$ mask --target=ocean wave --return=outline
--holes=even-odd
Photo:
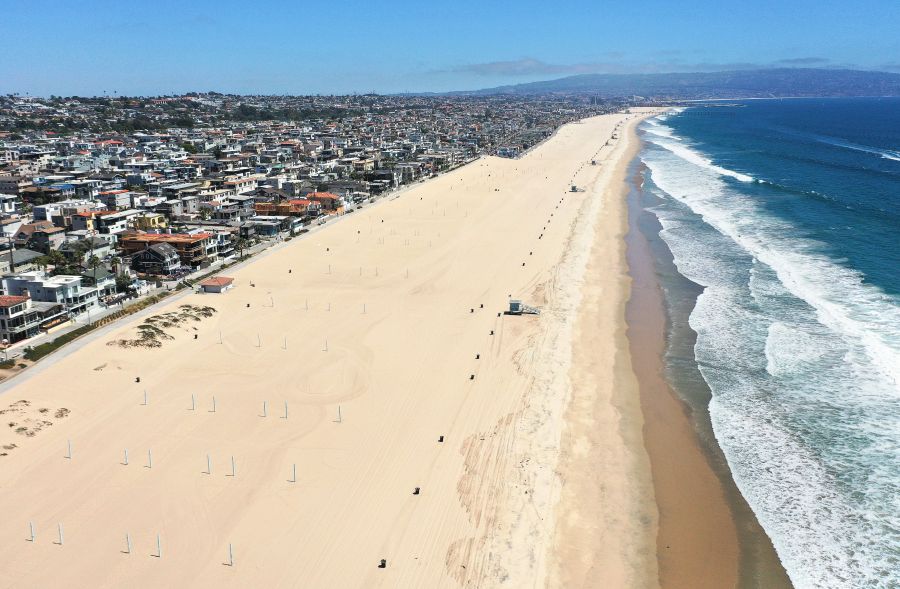
[[[900,161],[900,151],[898,151],[859,144],[836,138],[819,135],[811,135],[819,142],[855,151],[863,152],[879,156],[882,158],[894,161]]]
[[[779,322],[774,322],[769,327],[765,350],[765,355],[767,362],[766,371],[773,376],[782,376],[803,375],[815,361],[822,357],[823,351],[817,344],[822,344],[808,333],[789,325]]]
[[[870,154],[878,156],[884,159],[895,161],[900,161],[900,151],[852,142],[841,138],[825,135],[797,130],[791,128],[779,127],[780,131],[788,134],[831,146]]]
[[[890,587],[898,580],[892,564],[894,558],[884,552],[883,525],[878,514],[853,508],[847,497],[840,491],[841,486],[815,456],[772,416],[773,406],[762,402],[748,390],[739,395],[712,398],[710,412],[718,442],[724,448],[741,447],[740,452],[728,452],[729,461],[743,494],[753,507],[761,524],[774,540],[779,556],[797,589],[830,589]]]
[[[900,498],[895,490],[900,470],[900,418],[895,408],[900,397],[900,302],[863,281],[863,275],[824,254],[821,244],[801,237],[793,226],[767,212],[693,148],[671,149],[670,140],[652,138],[642,157],[649,170],[648,190],[658,189],[664,203],[655,209],[679,273],[704,287],[688,320],[697,335],[694,357],[713,394],[710,410],[714,431],[739,487],[770,537],[796,587],[861,587],[900,586]]]
[[[678,141],[682,140],[674,135],[672,129],[667,126],[656,123],[652,123],[642,129],[646,133]]]
[[[750,175],[732,170],[715,164],[708,158],[696,151],[684,145],[677,143],[673,143],[662,138],[666,138],[677,139],[674,135],[667,136],[661,133],[653,132],[657,129],[647,126],[645,130],[657,136],[649,141],[670,151],[686,161],[698,166],[712,171],[722,176],[730,177],[743,182],[753,182],[755,179]],[[678,137],[677,141],[682,141]]]
[[[796,230],[787,223],[764,213],[751,198],[736,191],[731,191],[714,176],[693,175],[688,178],[675,179],[668,170],[650,164],[655,183],[667,193],[684,203],[718,231],[740,245],[742,249],[774,269],[779,279],[791,293],[816,309],[823,324],[864,342],[874,364],[895,383],[900,383],[900,305],[880,290],[864,283],[864,276],[855,270],[841,266],[820,252],[821,245],[811,240],[792,238]],[[738,173],[708,164],[708,159],[689,147],[653,141],[683,161],[695,165],[699,170],[732,177]]]

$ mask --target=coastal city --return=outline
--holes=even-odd
[[[15,367],[17,356],[36,357],[31,347],[36,342],[95,321],[162,290],[198,288],[199,278],[261,249],[372,203],[376,199],[489,154],[515,158],[568,122],[622,108],[622,102],[569,97],[532,99],[358,95],[325,97],[246,97],[207,92],[165,97],[40,98],[15,95],[0,96],[0,275],[0,334],[6,367]]]
[[[365,2],[9,0],[2,5],[3,53],[0,64],[0,588],[404,589],[900,589],[900,117],[899,2],[609,2]]]

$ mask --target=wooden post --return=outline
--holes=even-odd
[[[58,543],[61,547],[63,545],[64,541],[63,525],[60,523],[58,523]]]
[[[284,414],[282,418],[284,419],[288,419],[288,402],[286,401],[284,401]]]
[[[236,476],[235,461],[233,456],[231,456],[231,476],[234,477]]]
[[[296,483],[296,465],[295,462],[292,466],[292,476],[289,482],[294,483]]]
[[[30,542],[34,543],[36,538],[34,525],[32,521],[29,521]]]
[[[262,417],[267,417],[267,401],[264,401],[263,404],[263,408]]]
[[[161,541],[160,536],[158,533],[156,538],[157,542],[157,555],[156,553],[157,558],[161,558]]]
[[[147,404],[148,406],[148,394],[145,388],[144,393],[143,401],[142,405],[146,406]]]
[[[129,532],[125,534],[126,538],[126,549],[125,553],[127,554],[131,554],[132,550],[132,545],[130,536]]]
[[[211,412],[215,413],[216,411],[216,398],[214,395],[212,398],[212,408]]]
[[[71,440],[67,440],[67,453],[65,457],[67,459],[72,459],[72,445]]]
[[[234,565],[233,556],[232,544],[230,542],[228,545],[228,556],[229,560],[228,564],[229,566],[233,566]]]
[[[196,403],[195,394],[192,393],[191,396],[191,409],[193,412],[196,408]]]
[[[151,468],[152,470],[152,450],[150,449],[148,449],[148,468]]]
[[[129,463],[128,454],[128,450],[126,447],[124,450],[124,458],[123,465],[128,465]]]
[[[207,469],[206,474],[211,475],[211,460],[210,455],[208,452],[206,455]]]

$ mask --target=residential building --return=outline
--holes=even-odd
[[[162,276],[172,275],[183,267],[177,250],[170,243],[153,243],[149,247],[134,254],[131,260],[131,268],[136,271],[141,273]]]
[[[0,276],[13,272],[20,272],[32,270],[36,267],[36,262],[44,255],[40,252],[24,248],[16,249],[11,252],[0,254]],[[14,263],[11,265],[11,258]]]
[[[167,243],[175,248],[183,265],[195,268],[206,265],[217,258],[217,247],[216,240],[212,234],[208,233],[182,234],[169,234],[140,233],[121,236],[119,242],[126,255],[133,255],[146,249],[151,245],[159,243]]]
[[[83,286],[81,276],[67,275],[61,275],[51,276],[42,270],[32,270],[2,277],[3,290],[5,294],[15,296],[30,296],[33,301],[38,302],[56,303],[64,306],[70,317],[95,308],[99,305],[98,288]]]
[[[33,306],[31,299],[28,295],[0,295],[0,338],[4,344],[13,344],[38,334],[40,329],[40,325],[43,320],[43,315],[41,311]]]

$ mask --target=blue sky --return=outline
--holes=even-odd
[[[818,1],[799,0],[717,1],[674,0],[558,2],[550,1],[345,1],[185,0],[177,1],[1,0],[0,93],[59,94],[161,94],[211,90],[242,93],[324,93],[434,91],[469,89],[560,77],[576,73],[701,71],[774,66],[852,67],[900,72],[900,0]]]

